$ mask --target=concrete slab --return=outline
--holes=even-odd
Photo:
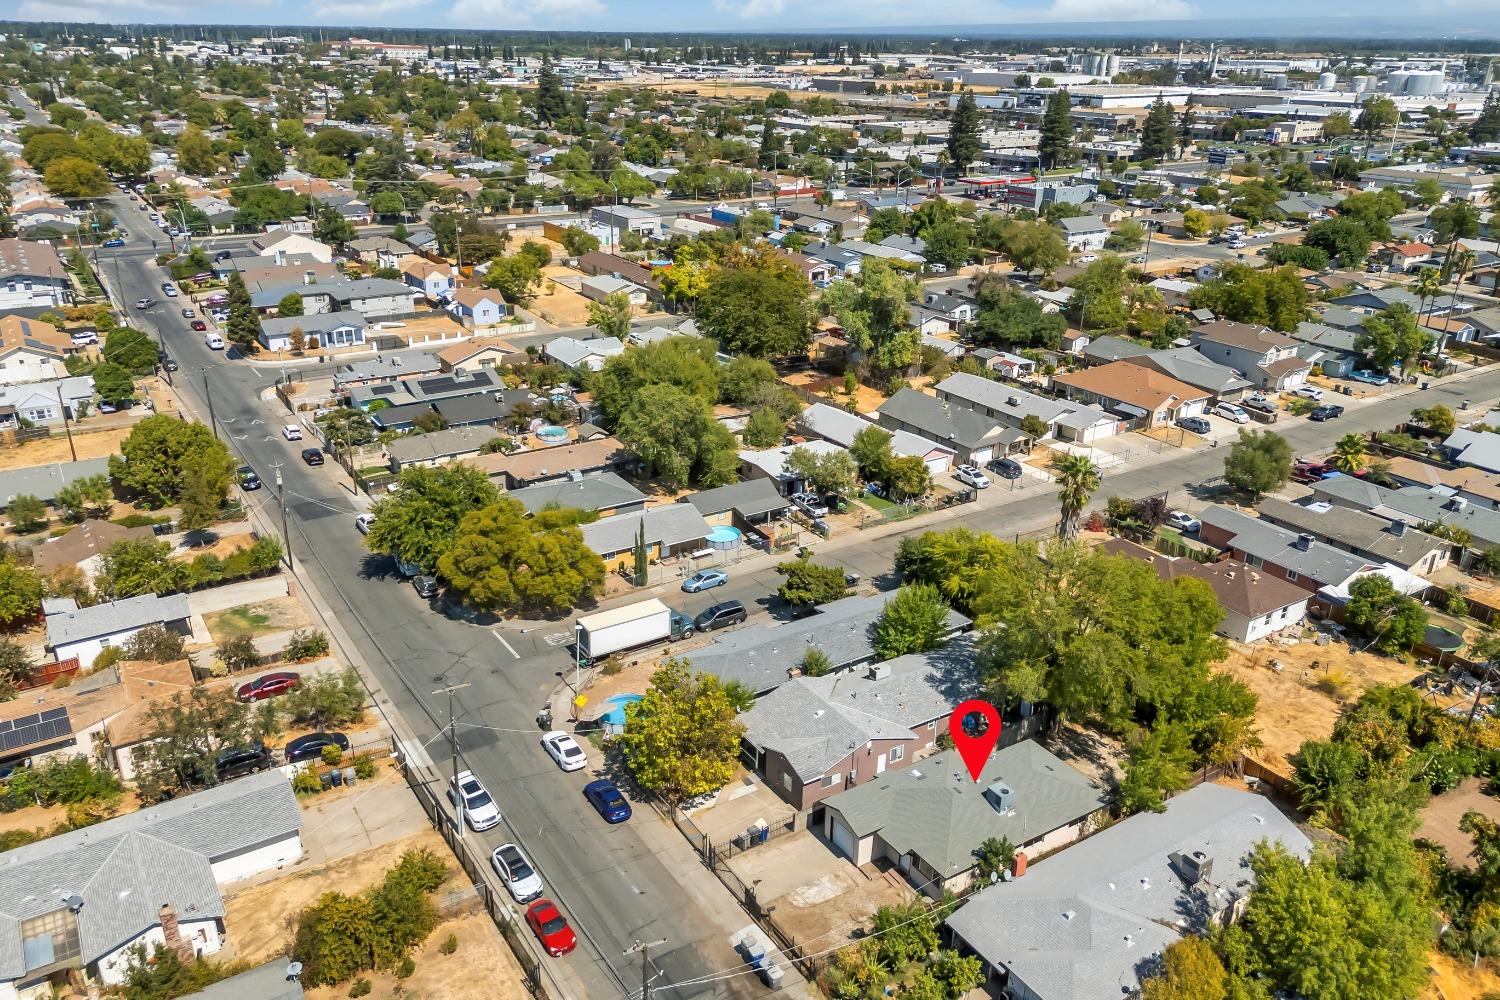
[[[762,819],[769,825],[785,819],[793,812],[792,808],[752,775],[747,775],[722,789],[713,804],[689,813],[690,820],[715,844],[721,843],[745,831]]]

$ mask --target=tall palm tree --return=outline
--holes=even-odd
[[[1357,433],[1349,433],[1339,439],[1329,462],[1332,466],[1342,472],[1351,474],[1363,468],[1367,453],[1366,442],[1363,436]]]
[[[1101,481],[1099,468],[1087,457],[1079,454],[1053,459],[1052,466],[1060,486],[1061,519],[1058,528],[1058,537],[1065,541],[1073,539],[1078,533],[1078,518],[1089,501],[1093,492],[1099,488]]]
[[[1419,297],[1419,323],[1423,315],[1423,302],[1429,310],[1435,302],[1435,298],[1441,292],[1442,286],[1441,274],[1438,269],[1430,267],[1424,267],[1419,272],[1417,279],[1413,282],[1412,287]]]
[[[1451,317],[1456,304],[1456,297],[1465,273],[1472,268],[1476,260],[1474,251],[1464,248],[1455,251],[1451,258],[1452,273],[1454,279],[1453,290],[1450,296],[1449,317]],[[1445,331],[1437,340],[1435,353],[1440,355],[1444,348],[1447,335]]]

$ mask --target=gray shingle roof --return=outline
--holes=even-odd
[[[1493,432],[1468,430],[1460,428],[1455,430],[1444,440],[1443,445],[1458,463],[1472,466],[1491,472],[1500,472],[1500,435]]]
[[[935,397],[911,388],[903,388],[881,406],[878,412],[882,416],[916,428],[920,435],[934,441],[968,447],[975,446],[988,439],[993,439],[1000,425],[996,419],[962,407],[953,407]]]
[[[578,480],[560,480],[522,488],[508,493],[508,497],[522,503],[529,513],[535,513],[551,505],[593,512],[606,507],[617,507],[645,500],[645,495],[615,473],[606,472],[596,475],[583,477]]]
[[[1085,427],[1101,421],[1113,423],[1114,419],[1098,408],[1062,399],[1051,399],[1031,393],[1017,387],[966,373],[955,373],[936,386],[937,391],[952,396],[957,406],[986,407],[1003,416],[1008,423],[1017,427],[1026,416],[1034,415],[1046,423],[1063,422],[1070,414],[1079,417],[1078,426]]]
[[[684,499],[703,515],[709,516],[729,510],[737,511],[742,517],[751,518],[787,509],[791,503],[777,491],[770,479],[758,478],[753,480],[729,484],[690,495]]]
[[[200,991],[184,996],[181,1000],[304,1000],[305,994],[299,982],[287,979],[286,972],[288,961],[279,957],[262,965],[213,984]]]
[[[1136,342],[1113,336],[1103,336],[1091,340],[1082,352],[1083,357],[1091,363],[1102,363],[1142,356],[1153,352],[1150,347]]]
[[[1220,506],[1215,505],[1204,510],[1199,517],[1203,524],[1220,528],[1232,534],[1231,546],[1267,563],[1286,568],[1323,586],[1336,586],[1370,564],[1370,560],[1314,540],[1304,549],[1298,547],[1298,533]]]
[[[855,748],[873,740],[914,739],[913,728],[948,715],[959,702],[980,694],[973,642],[957,640],[933,652],[901,656],[880,664],[884,675],[875,680],[867,671],[794,678],[760,699],[741,719],[745,727],[744,738],[754,746],[779,752],[802,781],[814,780],[835,766]]]
[[[261,328],[268,338],[280,335],[290,335],[293,329],[300,327],[306,336],[320,336],[329,331],[348,326],[363,328],[368,322],[364,316],[355,310],[298,316],[274,317],[265,317],[260,320]]]
[[[7,505],[18,495],[32,495],[50,503],[60,490],[76,481],[93,475],[108,474],[109,464],[107,456],[74,462],[5,470],[0,470],[0,506]]]
[[[84,961],[95,960],[158,923],[160,905],[170,902],[183,920],[224,916],[224,908],[211,867],[213,862],[286,837],[302,828],[302,816],[285,774],[271,770],[0,854],[0,979],[15,979],[26,971],[20,936],[20,921],[60,909],[66,896],[78,893],[85,901],[78,918]]]
[[[493,428],[478,426],[449,428],[435,432],[398,438],[387,445],[387,452],[399,465],[421,461],[436,461],[477,453],[482,445],[496,436]]]
[[[637,540],[640,525],[644,520],[646,544],[659,544],[669,547],[703,539],[710,532],[710,527],[696,508],[686,502],[649,508],[643,512],[620,514],[581,526],[585,545],[600,555],[618,552],[631,548]]]
[[[847,448],[852,445],[854,437],[862,430],[875,424],[863,417],[824,403],[812,403],[804,411],[799,420],[805,429],[831,443]],[[891,443],[893,455],[924,457],[932,453],[935,449],[951,452],[953,450],[907,431],[885,429],[892,435]]]
[[[325,295],[340,303],[372,298],[403,296],[411,297],[420,294],[418,290],[400,281],[383,278],[364,278],[351,280],[305,283],[295,280],[273,287],[266,287],[252,294],[252,305],[258,308],[267,308],[276,305],[284,295],[294,292],[304,297]]]
[[[335,384],[376,380],[388,381],[402,379],[416,375],[440,372],[441,362],[432,354],[413,350],[379,356],[375,359],[356,362],[339,368],[334,375]]]
[[[1023,877],[984,888],[946,921],[948,926],[992,966],[1007,969],[1041,1000],[1091,1000],[1137,989],[1143,966],[1186,932],[1203,930],[1205,911],[1218,912],[1247,890],[1240,883],[1255,880],[1247,861],[1250,850],[1263,839],[1280,843],[1303,858],[1311,851],[1308,839],[1271,803],[1260,796],[1213,784],[1202,784],[1169,800],[1165,813],[1139,813],[1028,868]],[[1172,856],[1203,851],[1213,863],[1210,877],[1197,887],[1187,885]]]
[[[120,600],[50,615],[46,618],[47,644],[51,647],[108,635],[150,624],[180,621],[190,615],[186,595],[178,594],[161,597],[154,594],[145,594]]]
[[[896,855],[914,853],[946,879],[975,866],[974,851],[989,837],[1003,837],[1020,846],[1083,819],[1107,805],[1110,796],[1033,740],[1023,740],[992,754],[975,783],[956,751],[946,751],[824,800],[827,809],[836,811],[859,838],[877,833]],[[1013,806],[1001,814],[984,792],[999,780],[1015,793]]]
[[[1171,377],[1200,389],[1217,394],[1239,391],[1249,387],[1253,384],[1239,376],[1233,369],[1210,360],[1191,347],[1158,351],[1127,360],[1155,369]]]
[[[758,693],[768,691],[787,681],[789,670],[799,663],[809,647],[816,646],[828,657],[833,672],[874,660],[873,627],[894,591],[876,594],[851,596],[822,606],[811,616],[791,622],[754,625],[718,636],[710,646],[696,651],[690,657],[695,669],[709,671],[725,681],[737,680]],[[973,623],[955,610],[947,618],[948,632],[957,633]]]
[[[1410,569],[1433,552],[1449,547],[1451,543],[1402,524],[1403,531],[1398,535],[1390,519],[1325,503],[1314,506],[1305,506],[1268,496],[1259,505],[1261,517],[1295,531],[1311,533],[1363,557],[1391,563],[1404,569]]]

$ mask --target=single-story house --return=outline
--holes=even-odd
[[[422,292],[429,302],[436,303],[445,299],[453,292],[455,280],[451,265],[435,262],[413,254],[401,261],[399,268],[403,281],[408,285]]]
[[[435,403],[442,400],[479,394],[491,394],[502,391],[504,386],[501,376],[493,368],[476,368],[471,370],[457,371],[405,380],[401,387],[416,401]]]
[[[1276,497],[1264,497],[1257,506],[1262,519],[1296,532],[1310,534],[1319,541],[1368,560],[1393,564],[1418,575],[1428,575],[1449,564],[1454,546],[1452,542],[1423,532],[1401,520],[1394,521],[1365,512],[1336,507],[1325,501],[1313,501],[1306,504],[1293,503]]]
[[[1006,838],[1026,856],[1062,849],[1099,827],[1107,812],[1111,795],[1033,740],[1021,740],[991,753],[975,782],[956,751],[949,750],[828,798],[823,805],[823,832],[837,850],[859,866],[881,860],[888,862],[931,899],[966,888],[974,877],[979,847],[989,838]]]
[[[1153,349],[1147,345],[1120,337],[1107,335],[1093,338],[1081,349],[1082,362],[1085,367],[1091,367],[1142,356],[1152,353]]]
[[[583,368],[595,371],[600,370],[607,359],[624,353],[625,345],[617,337],[598,337],[582,340],[564,335],[551,341],[543,349],[548,359],[571,370]]]
[[[8,407],[14,412],[13,423],[23,419],[40,426],[58,426],[64,422],[65,417],[76,419],[79,402],[93,399],[95,389],[92,375],[64,377],[53,381],[0,384],[0,406]]]
[[[687,503],[676,503],[620,514],[581,526],[585,545],[601,557],[607,572],[634,566],[635,550],[641,528],[644,524],[646,554],[649,562],[656,562],[664,558],[695,552],[705,547],[710,527],[695,507]]]
[[[1470,547],[1476,551],[1500,546],[1500,510],[1490,503],[1474,503],[1449,486],[1426,487],[1418,485],[1389,489],[1352,476],[1337,476],[1311,484],[1314,498],[1346,510],[1365,511],[1390,521],[1401,520],[1412,526],[1434,523],[1464,529],[1471,537]]]
[[[50,602],[45,618],[46,645],[58,661],[77,657],[82,664],[91,664],[103,649],[124,644],[140,630],[151,625],[159,625],[184,634],[188,634],[190,613],[186,595],[176,594],[162,597],[155,594],[145,594],[80,608],[72,599],[62,598]]]
[[[775,483],[778,490],[787,494],[799,492],[804,484],[802,479],[786,468],[786,461],[794,449],[799,448],[815,453],[841,452],[847,450],[828,441],[817,440],[795,445],[790,445],[764,450],[742,450],[738,453],[742,473],[747,479],[766,478]]]
[[[440,374],[444,369],[438,358],[431,353],[415,350],[408,350],[384,355],[378,355],[373,359],[363,360],[339,367],[334,374],[334,387],[336,392],[343,394],[359,387],[396,382],[415,377]]]
[[[1134,994],[1160,954],[1187,933],[1201,933],[1240,916],[1256,878],[1249,862],[1252,849],[1263,841],[1276,842],[1298,857],[1310,855],[1311,842],[1282,812],[1262,796],[1206,782],[1168,800],[1164,813],[1139,812],[1031,866],[1020,877],[985,887],[945,921],[959,951],[980,957],[991,990],[1024,1000],[1081,1000]]]
[[[612,471],[593,475],[559,479],[510,491],[505,496],[523,504],[529,514],[535,514],[544,509],[553,507],[579,510],[598,514],[601,519],[617,515],[639,513],[645,509],[647,496]]]
[[[1184,577],[1201,580],[1211,588],[1223,612],[1217,632],[1243,644],[1254,642],[1303,619],[1311,596],[1306,590],[1279,578],[1253,570],[1247,564],[1231,559],[1204,564],[1190,558],[1168,556],[1124,539],[1112,539],[1100,545],[1103,550],[1113,554],[1147,560],[1163,582]]]
[[[1206,543],[1229,551],[1253,570],[1282,579],[1314,593],[1325,587],[1339,587],[1359,575],[1384,565],[1383,561],[1369,559],[1319,541],[1311,534],[1293,531],[1223,506],[1213,505],[1201,512],[1199,538]]]
[[[460,373],[501,365],[526,363],[529,359],[524,351],[518,351],[514,346],[502,340],[486,338],[474,338],[447,347],[436,354],[444,373]]]
[[[54,503],[58,491],[81,479],[109,474],[109,461],[107,456],[71,462],[4,470],[0,470],[0,510],[8,505],[16,496],[23,495],[35,496],[50,505]]]
[[[1210,394],[1210,400],[1205,406],[1221,401],[1233,401],[1241,398],[1255,386],[1233,369],[1212,361],[1190,346],[1153,352],[1128,359],[1126,363],[1141,365],[1198,388]]]
[[[261,317],[258,339],[262,346],[271,351],[287,351],[292,349],[292,335],[294,330],[301,330],[303,335],[303,349],[313,351],[329,348],[360,345],[366,342],[367,320],[362,314],[351,310],[291,317]]]
[[[436,466],[461,458],[477,455],[483,445],[497,436],[493,427],[479,426],[448,427],[435,432],[397,438],[386,445],[391,471],[398,473],[404,468],[415,466]]]
[[[251,242],[251,248],[260,256],[282,257],[292,254],[305,254],[323,263],[331,263],[333,256],[333,247],[306,235],[281,229],[255,237]]]
[[[1443,448],[1453,462],[1462,465],[1474,467],[1492,473],[1500,473],[1500,434],[1490,431],[1479,431],[1460,428],[1453,431],[1443,442]]]
[[[959,462],[983,467],[991,459],[1027,449],[1031,439],[1021,431],[975,410],[952,406],[938,398],[908,387],[902,389],[884,403],[876,413],[878,424],[889,430],[903,430],[953,450]]]
[[[64,358],[80,351],[81,347],[75,346],[69,336],[50,323],[20,315],[0,316],[0,383],[27,383],[67,377]]]
[[[387,236],[369,236],[359,238],[349,242],[344,248],[346,254],[370,266],[380,268],[396,268],[404,270],[404,264],[417,255],[412,247],[407,244]]]
[[[463,288],[454,292],[446,309],[454,319],[467,328],[477,330],[498,325],[510,315],[510,311],[502,296],[493,290],[477,288]]]
[[[806,407],[797,421],[799,427],[808,434],[848,449],[860,431],[876,425],[864,417],[825,403],[814,403]],[[921,458],[933,475],[943,474],[951,469],[955,456],[955,450],[904,430],[887,431],[892,434],[891,446],[893,454],[900,457],[913,456]]]
[[[528,486],[581,476],[585,477],[622,468],[631,462],[631,456],[616,438],[608,436],[572,444],[531,450],[508,455],[498,452],[466,459],[468,464],[480,469],[509,490],[517,490]]]
[[[782,516],[791,506],[790,501],[778,491],[769,479],[759,478],[730,484],[698,492],[685,497],[685,501],[695,507],[710,525],[736,525],[740,526],[763,525]]]
[[[119,986],[126,980],[134,948],[163,945],[188,957],[215,955],[223,946],[225,907],[220,887],[300,859],[302,815],[286,775],[273,769],[17,848],[0,856],[0,990],[16,997],[46,984],[51,977],[74,969],[104,986]]]
[[[1019,388],[960,371],[951,375],[935,387],[937,398],[952,406],[974,410],[1018,430],[1027,417],[1036,417],[1047,429],[1043,436],[1086,443],[1115,434],[1119,425],[1119,419],[1091,405],[1039,396]]]
[[[754,707],[742,715],[744,757],[770,788],[800,812],[846,789],[880,778],[890,770],[906,767],[948,730],[948,719],[957,704],[980,693],[973,643],[956,641],[931,652],[906,655],[870,665],[865,671],[792,678],[755,702]]]
[[[110,521],[94,518],[89,518],[59,536],[49,539],[32,550],[33,566],[48,575],[65,566],[78,567],[90,580],[100,570],[104,553],[110,546],[123,541],[152,541],[155,537],[153,530],[147,526],[128,528]]]
[[[579,291],[582,296],[595,302],[603,302],[611,296],[617,294],[624,294],[632,307],[643,307],[649,302],[649,293],[647,289],[623,278],[617,278],[612,275],[597,275],[583,278],[580,282]]]
[[[1161,294],[1163,303],[1167,308],[1176,309],[1186,309],[1189,304],[1189,298],[1192,292],[1200,286],[1196,282],[1167,278],[1158,278],[1150,283],[1150,287],[1154,288]]]
[[[1202,414],[1210,397],[1209,393],[1150,368],[1127,361],[1116,361],[1100,366],[1054,376],[1053,381],[1070,400],[1097,405],[1128,420],[1139,421],[1142,429],[1169,424],[1181,417]]]

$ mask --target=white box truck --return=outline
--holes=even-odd
[[[577,624],[578,655],[583,662],[592,663],[620,651],[642,647],[653,643],[690,637],[694,630],[693,619],[671,608],[659,599],[653,598],[623,607],[579,618]]]

